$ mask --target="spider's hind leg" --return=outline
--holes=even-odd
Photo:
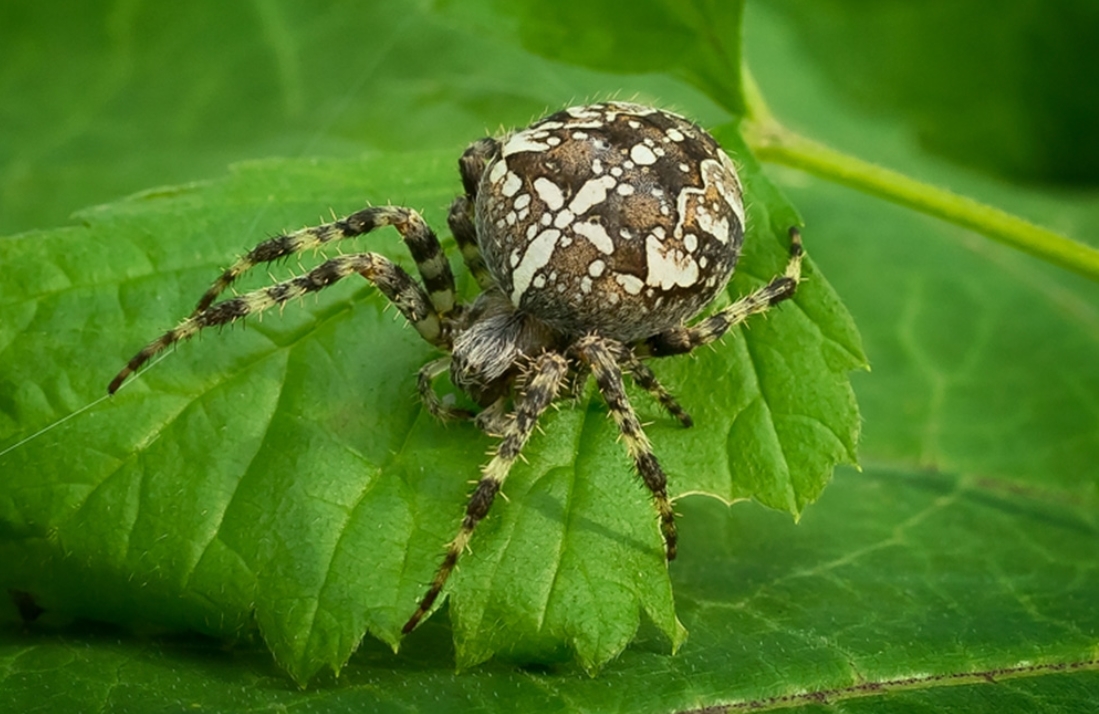
[[[791,243],[789,260],[783,274],[772,279],[768,284],[737,300],[726,308],[690,327],[677,327],[658,334],[646,340],[636,348],[639,353],[659,357],[687,353],[699,346],[708,344],[720,338],[732,327],[742,322],[752,315],[765,312],[779,303],[793,297],[801,277],[801,266],[803,255],[803,249],[800,233],[793,226],[790,230]]]
[[[628,348],[615,341],[593,335],[589,335],[577,341],[574,347],[576,353],[589,367],[625,442],[628,451],[642,480],[651,492],[654,505],[660,518],[667,559],[672,560],[677,556],[677,532],[673,508],[667,493],[667,478],[657,459],[626,394],[619,363],[625,361],[628,366]]]

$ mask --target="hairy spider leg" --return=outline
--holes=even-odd
[[[394,226],[402,236],[416,264],[435,309],[439,315],[447,315],[455,306],[455,280],[436,235],[416,211],[402,207],[383,206],[366,208],[337,221],[274,237],[259,244],[223,272],[200,299],[191,315],[194,316],[209,308],[218,296],[243,274],[257,265],[270,262],[298,253],[317,248],[331,242],[363,235],[383,226]]]
[[[626,354],[628,348],[618,342],[592,334],[578,340],[573,349],[583,362],[590,367],[596,383],[625,442],[628,451],[642,480],[651,492],[655,508],[659,514],[666,551],[667,560],[674,560],[677,550],[677,532],[673,508],[667,494],[667,478],[655,455],[626,394],[619,363]]]
[[[499,154],[500,144],[494,139],[486,137],[471,144],[459,159],[459,170],[466,195],[457,197],[451,206],[448,217],[448,224],[458,245],[467,268],[474,277],[483,292],[496,285],[495,281],[489,272],[481,254],[475,226],[474,207],[478,189],[487,164]]]
[[[693,420],[669,391],[660,384],[657,378],[650,368],[634,355],[631,351],[625,358],[623,363],[627,371],[631,376],[636,384],[644,389],[672,415],[688,428],[693,426]]]
[[[639,354],[660,357],[690,352],[697,347],[715,341],[725,334],[728,329],[742,322],[752,315],[765,312],[777,304],[792,297],[801,278],[801,268],[803,249],[800,234],[796,228],[790,228],[791,242],[790,257],[784,274],[776,277],[763,287],[739,299],[724,309],[690,327],[679,327],[667,330],[647,339],[634,349]]]
[[[450,354],[429,362],[418,371],[417,386],[421,400],[428,412],[441,421],[448,421],[474,418],[474,413],[468,410],[453,407],[444,403],[434,389],[433,383],[436,378],[449,370],[451,363]]]
[[[187,318],[139,351],[109,384],[108,392],[113,395],[128,376],[157,354],[173,344],[189,338],[205,327],[228,324],[252,314],[258,313],[309,293],[319,291],[350,275],[357,273],[374,283],[398,309],[426,341],[439,346],[443,338],[440,319],[423,288],[404,270],[383,256],[371,252],[340,256],[327,261],[304,275],[224,301]]]
[[[483,258],[478,244],[474,220],[474,210],[472,200],[466,196],[459,196],[452,203],[448,216],[448,224],[460,250],[464,262],[470,273],[475,279],[482,292],[491,289],[496,285],[496,281],[491,275]]]
[[[500,144],[497,140],[490,137],[485,137],[474,142],[470,145],[459,159],[459,170],[466,195],[472,199],[476,197],[480,182],[488,163],[499,156],[500,150]]]
[[[446,554],[428,590],[414,613],[402,629],[403,634],[410,633],[430,610],[453,571],[460,556],[467,546],[476,526],[488,513],[499,490],[521,452],[540,416],[553,401],[568,372],[568,362],[561,354],[546,351],[535,359],[530,370],[530,377],[524,389],[516,399],[512,418],[506,421],[505,433],[491,460],[482,470],[482,476],[470,499],[457,536],[448,544]]]

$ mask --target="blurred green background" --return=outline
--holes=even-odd
[[[1099,4],[1087,0],[994,2],[967,0],[772,0],[764,4],[776,9],[837,92],[865,112],[901,119],[927,149],[961,164],[1022,183],[1093,187],[1099,180],[1099,95],[1090,76],[1099,65]]]
[[[693,30],[670,21],[651,27],[652,46],[662,50],[643,67],[632,53],[602,64],[617,77],[549,62],[534,67],[506,37],[510,28],[537,53],[556,46],[565,59],[577,60],[575,48],[608,44],[598,30],[617,17],[637,17],[627,3],[598,3],[574,17],[521,20],[528,3],[435,3],[412,0],[295,3],[261,0],[227,3],[150,4],[127,0],[72,3],[7,0],[0,9],[0,234],[65,224],[71,211],[151,186],[218,176],[231,161],[276,155],[343,155],[369,150],[456,147],[488,130],[521,124],[549,108],[614,91],[643,94],[686,109],[706,124],[722,118],[708,100],[659,72],[666,54],[689,52]],[[895,120],[929,149],[961,164],[1021,183],[1087,187],[1099,180],[1099,97],[1089,73],[1099,66],[1099,4],[1085,0],[998,3],[985,0],[762,0],[749,6],[747,48],[757,74],[767,76],[774,44],[796,44],[835,93],[866,114]],[[783,104],[782,115],[811,130],[817,111],[797,101]],[[805,84],[793,76],[766,85],[768,95]]]

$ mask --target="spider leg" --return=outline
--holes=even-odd
[[[457,242],[468,270],[473,275],[482,291],[486,290],[495,285],[495,281],[490,274],[480,253],[474,221],[474,206],[479,185],[487,164],[499,155],[500,147],[498,142],[491,138],[484,138],[471,144],[459,159],[459,170],[465,192],[465,196],[460,196],[452,203],[448,218],[448,224]]]
[[[459,159],[459,170],[466,194],[471,200],[475,199],[481,179],[487,164],[498,156],[500,151],[500,145],[498,141],[490,137],[486,137],[472,143]]]
[[[650,393],[670,414],[681,422],[687,428],[693,426],[693,420],[677,401],[673,395],[662,386],[650,368],[634,355],[631,350],[624,359],[624,366],[636,383]]]
[[[248,315],[258,313],[309,293],[319,291],[352,274],[358,273],[375,284],[396,306],[425,340],[433,344],[441,344],[442,334],[440,319],[423,289],[401,268],[383,256],[371,253],[361,253],[336,257],[322,264],[304,275],[224,301],[190,316],[146,346],[132,358],[111,382],[108,388],[110,394],[115,393],[128,376],[157,354],[173,344],[192,337],[203,328],[231,323]]]
[[[763,287],[741,298],[721,311],[702,320],[692,327],[679,327],[667,330],[647,339],[634,349],[640,354],[660,357],[689,352],[695,348],[717,340],[730,328],[742,322],[752,315],[764,312],[779,303],[793,296],[799,283],[803,250],[800,234],[796,228],[790,228],[791,239],[790,258],[784,274],[776,277]]]
[[[616,341],[589,334],[577,341],[573,349],[581,360],[590,367],[598,387],[608,405],[611,414],[625,442],[628,451],[641,478],[652,494],[654,504],[659,515],[668,561],[676,558],[677,544],[677,533],[673,509],[667,494],[667,478],[652,450],[651,446],[629,401],[624,387],[620,362],[626,359],[627,348]]]
[[[366,208],[337,221],[274,237],[259,244],[222,273],[201,298],[191,315],[194,316],[209,308],[217,297],[244,273],[259,264],[271,262],[290,255],[319,247],[328,243],[365,234],[383,226],[393,226],[399,231],[416,263],[437,314],[444,315],[453,309],[455,301],[455,285],[453,275],[435,234],[416,211],[407,208],[386,206]]]
[[[441,421],[448,421],[473,418],[474,414],[467,410],[453,407],[444,403],[435,391],[433,385],[433,381],[449,369],[452,358],[448,355],[432,361],[423,366],[418,372],[418,389],[421,400],[428,412]]]
[[[467,268],[476,280],[482,291],[488,290],[496,284],[488,270],[477,243],[476,231],[473,219],[474,211],[472,200],[467,196],[459,196],[452,203],[448,217],[448,223],[458,245]]]
[[[473,419],[476,426],[489,436],[501,437],[505,434],[507,425],[513,418],[513,414],[506,412],[507,397],[501,397],[480,412],[475,413],[466,409],[456,408],[443,403],[433,388],[433,381],[451,367],[452,357],[448,355],[427,363],[418,373],[418,389],[421,399],[429,413],[441,421]]]
[[[552,402],[568,371],[568,362],[558,353],[546,352],[535,359],[525,390],[516,399],[514,418],[506,422],[504,435],[492,459],[482,470],[482,476],[470,499],[457,536],[448,544],[446,554],[434,577],[429,589],[420,602],[417,609],[401,630],[406,634],[413,630],[432,607],[454,569],[460,555],[466,548],[476,526],[487,514],[499,490],[529,437],[539,417]]]

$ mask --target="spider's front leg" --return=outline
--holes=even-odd
[[[325,288],[352,274],[358,273],[376,285],[397,307],[424,339],[432,344],[441,345],[445,338],[439,316],[426,292],[401,268],[383,256],[371,253],[362,253],[336,257],[326,262],[304,275],[224,301],[192,315],[147,345],[132,358],[110,383],[107,391],[113,395],[128,377],[155,355],[172,345],[195,335],[203,328],[228,324],[252,314],[257,314],[288,301]]]
[[[512,418],[500,421],[504,426],[504,434],[491,461],[482,469],[482,476],[470,499],[457,536],[448,544],[446,554],[428,590],[414,613],[401,630],[405,634],[411,632],[432,607],[454,569],[459,557],[466,548],[476,526],[488,513],[498,492],[527,441],[538,419],[553,401],[568,373],[568,363],[562,355],[547,351],[535,359],[530,369],[530,377],[523,391],[516,399]]]
[[[628,398],[623,384],[621,363],[630,364],[631,355],[627,347],[616,341],[589,334],[577,341],[572,349],[582,361],[589,366],[597,385],[624,440],[628,451],[642,480],[651,492],[654,505],[659,515],[665,544],[667,560],[674,560],[677,550],[677,532],[673,508],[667,493],[667,478],[654,453]]]
[[[191,315],[195,316],[209,308],[220,294],[247,271],[260,264],[272,262],[291,255],[319,248],[329,243],[362,235],[386,226],[394,226],[401,235],[416,263],[435,310],[441,315],[449,313],[455,305],[455,285],[453,275],[436,235],[417,212],[409,208],[389,206],[380,206],[363,209],[339,220],[274,237],[259,244],[225,270],[204,294]]]

